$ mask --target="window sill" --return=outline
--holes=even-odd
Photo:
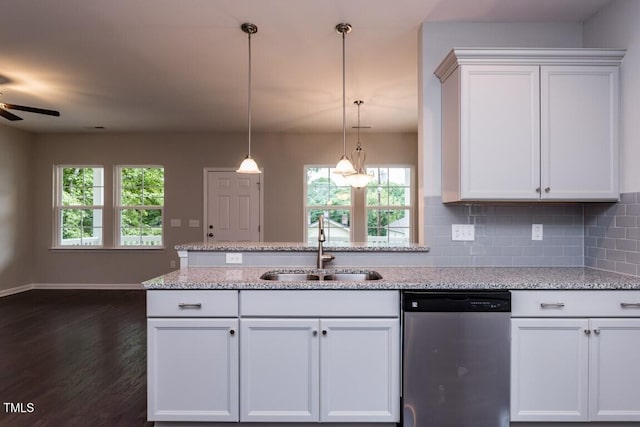
[[[94,251],[102,252],[123,251],[133,251],[137,252],[142,251],[148,251],[152,252],[157,251],[161,251],[167,249],[163,246],[129,246],[115,247],[93,246],[58,246],[54,247],[49,248],[50,251],[71,252]]]

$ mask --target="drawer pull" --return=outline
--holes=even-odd
[[[543,308],[562,308],[566,305],[563,303],[540,303],[540,307]]]
[[[620,306],[623,308],[640,308],[640,303],[620,303]]]
[[[180,309],[189,308],[193,308],[198,309],[202,308],[202,304],[200,303],[179,303],[178,305]]]

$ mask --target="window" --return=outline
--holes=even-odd
[[[116,176],[117,181],[116,188],[117,246],[132,246],[163,246],[163,217],[164,195],[164,168],[160,166],[118,166]]]
[[[56,220],[56,246],[103,246],[104,173],[102,167],[88,166],[56,166],[56,194],[55,198]]]
[[[353,241],[365,241],[370,244],[378,244],[388,246],[401,245],[413,242],[413,232],[412,217],[413,204],[412,167],[382,165],[367,168],[367,172],[373,174],[374,178],[365,189],[352,189],[341,175],[333,174],[333,168],[329,166],[305,166],[305,241],[310,244],[316,244],[318,235],[318,216],[324,213],[326,243],[331,244],[347,243]]]
[[[326,244],[345,243],[351,241],[351,188],[341,175],[333,173],[334,168],[328,167],[307,166],[306,171],[306,189],[305,202],[306,234],[307,242],[312,243],[318,242],[318,217],[324,213],[324,221]]]
[[[374,179],[367,186],[366,204],[367,220],[367,242],[372,244],[399,245],[411,242],[411,192],[411,169],[406,167],[375,167],[366,169],[368,173],[373,173]]]

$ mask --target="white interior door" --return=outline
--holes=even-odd
[[[205,240],[211,242],[256,242],[262,240],[261,223],[262,214],[261,191],[261,174],[242,174],[231,171],[205,169]]]

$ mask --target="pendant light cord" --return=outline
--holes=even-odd
[[[343,109],[343,155],[346,156],[346,97],[345,82],[346,78],[345,65],[346,60],[345,57],[345,43],[346,31],[342,31],[342,80],[343,82],[342,87]]]
[[[251,72],[252,68],[251,57],[252,59],[251,50],[251,32],[248,32],[248,155],[250,158],[251,152],[251,120],[252,116],[251,93],[251,88],[252,74]]]

